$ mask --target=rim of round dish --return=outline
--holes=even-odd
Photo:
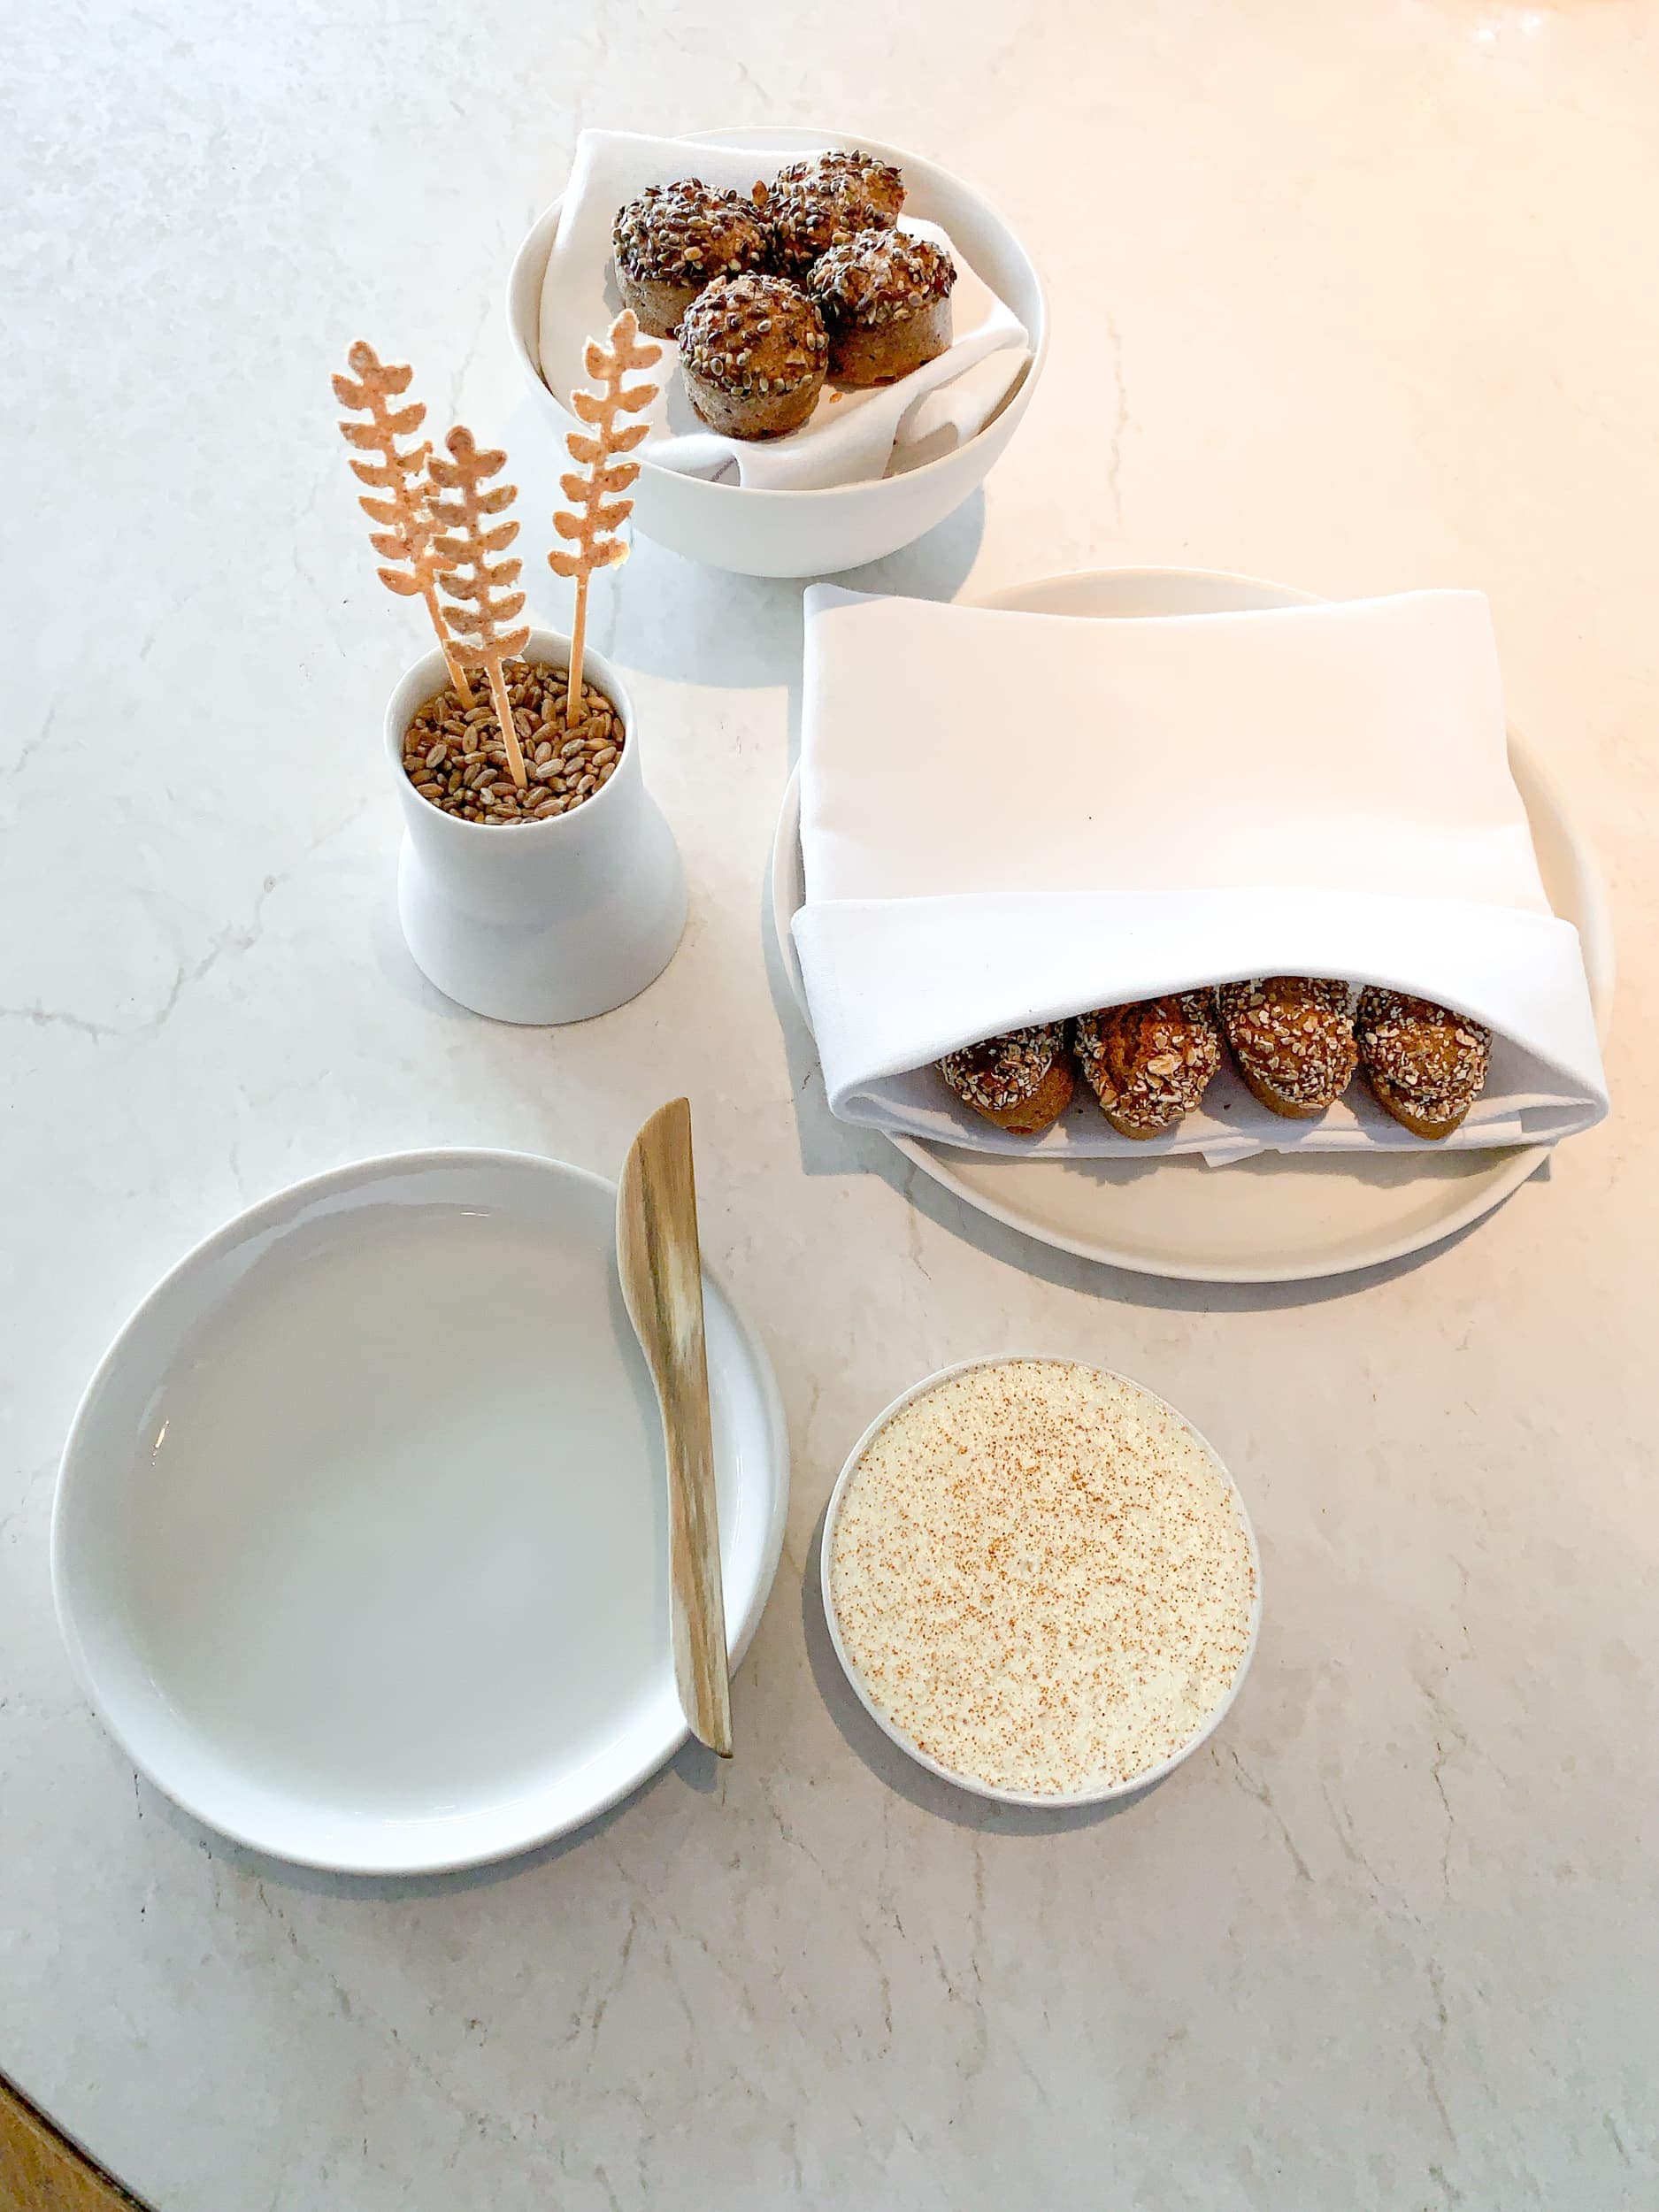
[[[944,165],[864,134],[780,126],[772,129],[747,124],[680,134],[687,142],[744,150],[732,142],[746,137],[767,137],[782,145],[855,148],[903,166],[905,162],[926,167],[977,204],[1009,234],[1029,266],[1041,313],[1025,373],[968,442],[904,472],[904,480],[919,480],[953,463],[1033,385],[1046,360],[1049,344],[1051,319],[1047,283],[1023,239],[984,194]],[[563,204],[563,191],[535,219],[515,255],[509,277],[507,319],[510,345],[525,370],[558,406],[564,406],[542,376],[538,355],[521,341],[511,306],[523,265],[538,245],[543,227]],[[759,488],[708,479],[691,479],[710,493],[759,500],[846,499],[869,494],[875,486],[900,480],[884,476],[841,485],[803,488]],[[679,474],[651,461],[648,446],[640,449],[641,465],[657,474]]]
[[[691,1736],[688,1722],[672,1740],[646,1756],[573,1820],[560,1818],[549,1826],[534,1825],[486,1849],[414,1863],[342,1859],[273,1845],[204,1808],[195,1789],[180,1789],[157,1774],[116,1724],[104,1701],[67,1594],[63,1532],[75,1463],[96,1395],[119,1360],[131,1336],[188,1271],[219,1256],[293,1204],[377,1174],[457,1165],[555,1171],[615,1195],[617,1185],[597,1172],[543,1155],[496,1148],[436,1147],[367,1156],[284,1186],[238,1213],[193,1245],[129,1311],[88,1379],[70,1424],[55,1479],[49,1538],[49,1575],[54,1614],[75,1680],[105,1732],[154,1788],[204,1826],[269,1858],[319,1870],[379,1878],[449,1873],[506,1862],[583,1827],[627,1797],[665,1764]],[[776,1470],[770,1518],[753,1595],[730,1641],[730,1671],[736,1673],[758,1628],[776,1579],[787,1525],[790,1475],[787,1430],[775,1372],[753,1326],[706,1259],[702,1271],[723,1299],[755,1379]]]
[[[1230,1469],[1210,1441],[1180,1409],[1134,1377],[1094,1363],[1054,1354],[1018,1350],[972,1356],[941,1368],[903,1392],[871,1423],[848,1456],[830,1495],[820,1540],[819,1582],[826,1620],[839,1663],[861,1704],[887,1736],[918,1763],[941,1779],[991,1801],[1040,1810],[1064,1811],[1136,1796],[1162,1781],[1209,1740],[1232,1709],[1256,1655],[1263,1616],[1263,1578],[1258,1547],[1250,1517]],[[849,1480],[878,1434],[908,1406],[964,1373],[1021,1362],[1065,1366],[1126,1385],[1165,1409],[1201,1445],[1227,1488],[1244,1533],[1254,1573],[1254,1597],[1246,1647],[1225,1696],[1193,1735],[1164,1761],[1122,1781],[1069,1793],[1041,1793],[1008,1789],[947,1766],[920,1748],[874,1701],[844,1640],[833,1595],[831,1569],[836,1530]]]

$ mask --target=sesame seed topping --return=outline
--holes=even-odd
[[[767,234],[752,204],[733,192],[715,190],[694,177],[667,185],[652,186],[618,211],[613,227],[613,242],[619,266],[632,278],[641,280],[702,284],[710,267],[753,268],[764,265],[769,250]]]
[[[811,267],[807,282],[828,324],[852,321],[871,325],[904,319],[949,296],[958,273],[951,255],[933,242],[896,230],[860,235],[826,252]]]

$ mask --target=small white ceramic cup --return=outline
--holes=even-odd
[[[610,697],[626,736],[611,780],[569,813],[531,823],[485,826],[446,813],[417,794],[403,767],[403,736],[416,710],[449,682],[442,655],[434,649],[408,671],[391,695],[386,719],[387,754],[405,826],[398,874],[398,908],[403,935],[416,964],[440,992],[489,1018],[525,1025],[565,1025],[607,1012],[638,995],[663,971],[679,944],[687,912],[684,869],[669,826],[642,782],[636,716],[618,671],[591,649],[585,654],[584,676]],[[538,664],[568,667],[569,639],[539,628],[532,633],[523,657]]]
[[[1253,1527],[1232,1476],[1214,1448],[1179,1410],[1134,1379],[1093,1364],[1039,1353],[1016,1351],[964,1360],[933,1372],[901,1394],[872,1422],[849,1455],[832,1492],[824,1519],[820,1548],[820,1588],[825,1616],[834,1651],[849,1682],[867,1713],[896,1746],[932,1774],[967,1792],[995,1801],[1045,1811],[1059,1812],[1135,1796],[1165,1778],[1210,1739],[1231,1709],[1255,1655],[1262,1618],[1261,1565]],[[1255,1588],[1246,1647],[1225,1695],[1187,1740],[1164,1761],[1118,1782],[1093,1786],[1073,1793],[1037,1793],[1002,1787],[941,1763],[903,1732],[873,1699],[843,1638],[833,1590],[832,1565],[838,1524],[851,1476],[879,1434],[902,1411],[943,1384],[977,1369],[1004,1365],[1016,1360],[1068,1365],[1125,1384],[1165,1408],[1202,1446],[1232,1497],[1248,1545]]]

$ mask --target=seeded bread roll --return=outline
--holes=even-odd
[[[765,266],[770,254],[770,234],[755,205],[733,192],[716,190],[695,178],[651,188],[618,211],[612,230],[619,290],[645,331],[657,337],[673,336],[692,302],[714,279]]]
[[[1222,985],[1217,996],[1223,1025],[1246,1083],[1260,1102],[1284,1118],[1317,1119],[1341,1094],[1353,1076],[1357,1059],[1349,987],[1340,980],[1286,977]]]
[[[778,173],[773,189],[780,192],[803,188],[841,201],[854,214],[870,209],[893,222],[902,210],[906,193],[900,169],[859,150],[832,150],[788,165]]]
[[[687,312],[680,331],[680,357],[687,389],[696,412],[712,428],[725,434],[754,440],[780,436],[801,426],[811,415],[825,380],[827,342],[819,311],[798,288],[776,275],[750,274],[718,281],[707,288]]]
[[[1485,1026],[1432,1002],[1386,989],[1369,987],[1363,992],[1355,1021],[1361,1061],[1371,1090],[1386,1111],[1413,1133],[1430,1141],[1444,1139],[1460,1125],[1484,1087],[1489,1065],[1490,1033]]]
[[[1022,1028],[994,1037],[947,1056],[937,1064],[944,1082],[959,1099],[996,1126],[1020,1136],[1038,1136],[1055,1123],[1072,1101],[1075,1077],[1065,1047],[1064,1025],[1057,1023]]]
[[[1220,1064],[1220,1041],[1212,993],[1206,988],[1080,1014],[1074,1027],[1077,1058],[1108,1122],[1121,1136],[1147,1141],[1174,1126],[1197,1106]]]
[[[777,269],[800,282],[821,254],[864,233],[891,230],[904,195],[896,173],[864,157],[841,157],[826,156],[785,169],[764,205]]]
[[[950,293],[958,274],[951,256],[933,242],[895,230],[866,234],[826,251],[811,267],[806,284],[822,312],[829,339],[829,375],[840,384],[862,388],[893,381],[947,350],[953,338]]]

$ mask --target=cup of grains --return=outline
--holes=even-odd
[[[572,712],[568,695],[569,640],[555,633],[532,630],[522,657],[503,665],[524,781],[519,784],[483,676],[479,676],[470,708],[456,693],[441,652],[429,653],[405,674],[388,703],[385,741],[405,832],[397,881],[400,920],[411,956],[430,982],[469,1010],[512,1023],[557,1024],[595,1017],[634,996],[659,974],[679,943],[687,911],[684,871],[670,829],[642,780],[634,709],[618,672],[591,647],[585,652],[581,702]]]
[[[1236,1695],[1255,1650],[1261,1613],[1259,1559],[1247,1515],[1227,1471],[1205,1440],[1163,1399],[1111,1371],[1061,1359],[1010,1357],[965,1362],[926,1379],[886,1410],[859,1440],[838,1479],[826,1515],[821,1564],[824,1604],[834,1648],[856,1694],[879,1726],[922,1766],[967,1790],[1004,1802],[1057,1810],[1130,1795],[1161,1779],[1212,1734]]]

